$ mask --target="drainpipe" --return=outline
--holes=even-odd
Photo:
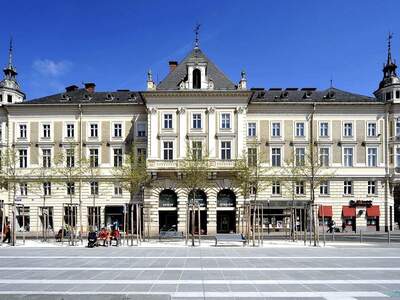
[[[389,195],[389,177],[388,146],[388,141],[389,115],[390,107],[391,103],[386,103],[385,108],[384,130],[383,142],[384,144],[384,158],[385,168],[384,189],[384,198],[385,220],[385,232],[386,232],[390,231],[389,222],[389,205],[388,201]]]
[[[81,242],[82,240],[82,234],[83,230],[82,221],[82,173],[81,175],[82,169],[82,153],[83,147],[82,142],[83,144],[82,137],[82,117],[83,113],[82,106],[81,104],[78,104],[79,116],[79,169],[80,167],[79,174],[79,205],[80,217],[79,215],[80,221],[80,232]]]

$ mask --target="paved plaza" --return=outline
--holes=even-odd
[[[400,299],[400,249],[397,244],[390,247],[380,244],[366,245],[337,243],[323,248],[296,246],[288,244],[266,244],[263,248],[239,247],[215,247],[205,245],[195,248],[169,245],[165,246],[158,244],[152,246],[130,247],[102,247],[91,249],[80,247],[9,247],[0,249],[0,299],[148,299],[269,299],[273,298],[304,299]]]

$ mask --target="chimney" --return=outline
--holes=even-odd
[[[169,67],[171,73],[176,67],[177,67],[178,63],[177,61],[169,61]]]
[[[88,93],[94,93],[95,91],[95,85],[96,87],[95,83],[85,83],[84,86],[85,84],[85,88]]]
[[[72,86],[69,86],[65,88],[66,92],[70,92],[78,90],[78,86],[74,85],[70,85]]]

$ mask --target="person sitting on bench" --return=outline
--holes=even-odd
[[[99,233],[98,240],[99,238],[99,241],[103,240],[103,246],[107,246],[109,241],[109,233],[108,231],[104,226]]]
[[[110,238],[110,245],[111,245],[113,240],[117,241],[116,242],[116,246],[118,246],[120,238],[120,233],[118,227],[113,227],[112,230]]]

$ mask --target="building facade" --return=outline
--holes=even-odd
[[[17,82],[11,48],[4,79],[0,83],[1,148],[3,160],[13,161],[12,165],[2,171],[6,182],[13,182],[1,193],[6,218],[11,218],[13,210],[17,217],[16,229],[40,233],[44,226],[57,231],[64,223],[72,223],[87,232],[89,225],[104,226],[117,222],[123,228],[132,212],[128,207],[131,202],[143,202],[142,215],[144,233],[157,237],[160,230],[186,231],[188,194],[180,185],[181,164],[187,156],[187,147],[208,153],[210,185],[198,191],[197,195],[200,208],[201,232],[208,235],[225,232],[240,232],[245,201],[231,175],[236,161],[245,152],[259,158],[263,177],[268,184],[257,193],[257,202],[263,204],[264,213],[268,216],[264,225],[274,229],[286,227],[289,212],[294,207],[300,217],[305,206],[310,203],[312,189],[307,179],[293,181],[291,189],[287,183],[291,160],[300,161],[312,150],[318,163],[320,180],[314,190],[314,202],[319,205],[318,216],[345,225],[348,231],[367,230],[392,230],[399,219],[399,202],[396,197],[399,184],[400,160],[400,81],[389,49],[382,80],[373,97],[358,95],[331,87],[325,90],[310,88],[290,88],[248,89],[246,74],[242,72],[238,83],[234,84],[204,54],[197,44],[180,63],[171,60],[168,75],[159,83],[154,82],[150,70],[147,76],[147,91],[120,90],[107,92],[97,92],[93,83],[87,83],[83,89],[72,85],[61,93],[27,101]],[[122,164],[127,152],[133,144],[138,156],[145,156],[151,180],[138,195],[132,198],[115,176],[114,169]],[[78,159],[88,159],[96,171],[90,180],[67,177],[65,170]]]

